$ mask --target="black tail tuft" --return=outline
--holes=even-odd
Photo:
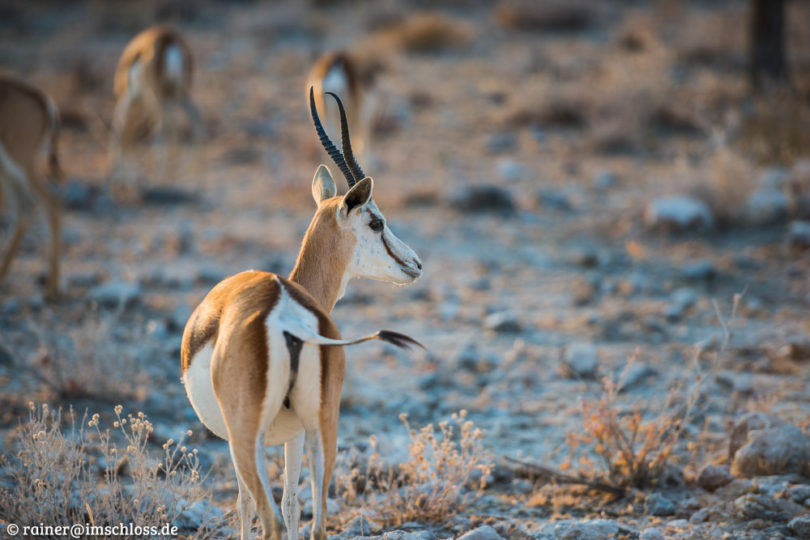
[[[380,339],[403,349],[411,349],[416,346],[425,350],[427,349],[421,343],[410,337],[404,334],[387,330],[380,330],[377,334]]]

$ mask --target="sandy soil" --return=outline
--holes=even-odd
[[[757,492],[781,500],[788,489],[809,481],[796,475],[735,479],[725,491],[708,492],[696,483],[705,464],[728,465],[728,435],[737,418],[756,410],[810,430],[808,282],[808,252],[790,247],[787,234],[794,207],[766,226],[736,219],[748,196],[770,174],[798,175],[797,159],[765,164],[745,144],[747,94],[744,68],[744,2],[700,2],[693,5],[577,2],[586,20],[570,29],[514,28],[500,10],[511,4],[456,1],[438,6],[448,39],[428,38],[428,52],[409,52],[408,41],[390,30],[423,10],[427,2],[333,3],[317,8],[301,3],[214,3],[148,2],[117,7],[102,3],[6,5],[0,26],[0,66],[36,82],[56,99],[65,119],[60,152],[65,171],[63,298],[55,304],[42,299],[47,233],[43,225],[31,234],[0,291],[2,417],[0,421],[9,438],[31,399],[103,413],[117,403],[146,412],[156,425],[156,442],[191,428],[205,465],[213,467],[209,482],[219,508],[232,513],[236,490],[225,443],[206,433],[189,405],[180,381],[179,340],[187,315],[217,280],[248,268],[288,273],[314,209],[309,184],[321,155],[306,109],[304,86],[310,63],[326,48],[351,47],[386,64],[378,85],[382,105],[366,171],[375,178],[375,199],[398,235],[419,253],[425,269],[422,279],[406,289],[369,281],[355,281],[332,314],[346,337],[383,327],[409,333],[427,346],[427,353],[405,353],[372,343],[351,349],[341,415],[340,448],[368,455],[368,436],[376,435],[384,458],[394,465],[407,459],[408,433],[397,417],[404,412],[416,426],[442,421],[463,408],[485,433],[485,445],[495,456],[496,468],[484,495],[453,519],[384,529],[427,538],[456,536],[487,522],[504,537],[636,537],[649,526],[669,537],[799,537],[787,524],[809,508],[782,515],[730,511],[690,520],[696,513]],[[171,21],[186,32],[197,61],[193,94],[205,120],[206,138],[196,149],[184,143],[179,176],[166,186],[154,181],[149,146],[143,148],[145,202],[116,202],[109,197],[106,132],[113,111],[112,73],[118,55],[134,32],[158,19]],[[685,400],[702,371],[699,412],[692,415],[671,461],[680,479],[630,491],[621,499],[523,477],[501,459],[509,456],[559,469],[570,456],[568,436],[583,431],[582,402],[603,396],[602,377],[617,378],[633,356],[632,383],[625,386],[617,406],[625,413],[640,403],[650,417]],[[28,372],[42,370],[47,343],[76,343],[78,333],[107,343],[109,370],[73,365],[97,396],[57,395]],[[654,197],[679,193],[706,195],[719,224],[711,229],[674,233],[645,227],[644,208]],[[120,312],[89,299],[104,283],[134,285],[132,302]],[[513,202],[513,209],[459,207],[475,186],[492,186]],[[799,79],[810,72],[810,54],[794,26],[808,15],[797,12],[789,27],[791,58]],[[563,365],[573,349],[596,361],[593,368],[574,374]],[[727,349],[719,352],[735,293],[743,293]],[[569,527],[595,517],[618,525],[582,532]],[[346,504],[329,520],[331,533],[340,533],[350,512]],[[665,497],[673,506],[653,516],[652,495]],[[549,522],[574,519],[555,533]],[[112,328],[97,329],[98,320],[113,320]]]

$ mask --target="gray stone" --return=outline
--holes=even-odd
[[[678,288],[670,296],[670,302],[665,310],[665,315],[668,320],[677,320],[681,318],[687,310],[691,308],[697,301],[698,297],[697,293],[693,290],[688,288]]]
[[[573,206],[565,193],[557,190],[543,189],[538,194],[538,203],[543,207],[548,209],[566,212],[569,212],[573,210]]]
[[[426,530],[415,531],[396,530],[387,532],[381,536],[382,540],[434,540],[437,536],[430,531]]]
[[[102,306],[109,307],[115,307],[121,304],[126,306],[135,303],[140,300],[141,292],[141,288],[139,284],[120,281],[111,281],[92,288],[89,293],[91,300]]]
[[[340,538],[354,538],[360,536],[378,535],[382,530],[382,526],[378,523],[363,516],[357,516],[347,523],[345,529],[337,536]]]
[[[495,133],[490,136],[487,146],[489,151],[494,154],[505,153],[515,150],[518,144],[517,138],[514,133],[506,132],[502,132],[498,133]]]
[[[748,222],[755,225],[767,225],[782,222],[787,219],[789,210],[789,202],[785,193],[781,190],[769,188],[762,188],[752,193],[746,203],[745,210],[745,217]]]
[[[485,328],[500,333],[516,333],[521,331],[521,325],[515,313],[510,310],[506,310],[493,313],[487,316],[484,321]]]
[[[612,172],[608,170],[598,170],[594,177],[594,184],[596,188],[605,190],[613,187],[618,184],[618,177]]]
[[[506,189],[502,187],[493,185],[469,185],[453,192],[449,198],[450,205],[457,210],[466,213],[488,212],[506,215],[510,215],[516,213],[517,207],[510,192]]]
[[[335,499],[327,498],[327,515],[332,515],[338,513],[340,510],[340,506]],[[302,516],[309,518],[313,516],[313,503],[311,498],[304,501],[302,508]]]
[[[495,529],[488,525],[483,525],[460,536],[458,540],[503,540],[503,537],[495,531]]]
[[[733,477],[730,472],[727,466],[706,465],[700,472],[697,482],[700,487],[708,491],[713,491],[728,484],[733,481]]]
[[[62,198],[64,207],[73,210],[87,210],[91,209],[93,200],[92,190],[85,184],[74,178],[70,178],[63,191]]]
[[[688,263],[681,268],[681,274],[683,278],[689,281],[710,281],[716,278],[718,273],[714,263],[708,258]]]
[[[178,304],[172,312],[167,321],[168,328],[172,331],[178,332],[183,330],[193,311],[191,307],[185,304]]]
[[[792,247],[804,249],[810,248],[810,222],[806,221],[794,221],[790,223],[788,233],[788,242]]]
[[[803,503],[809,499],[810,499],[810,485],[797,485],[789,488],[788,490],[788,494],[793,501],[799,503]]]
[[[210,266],[203,266],[197,271],[196,279],[198,283],[212,285],[218,283],[224,279],[226,275],[223,271],[218,268]]]
[[[599,360],[595,346],[587,343],[575,343],[567,347],[564,354],[561,365],[562,374],[570,378],[592,379],[597,376],[599,365]]]
[[[550,537],[559,540],[603,540],[607,538],[611,538],[618,534],[619,530],[619,526],[617,522],[613,520],[603,519],[589,519],[580,521],[574,520],[563,520],[544,524],[537,532],[532,531],[532,536],[541,538]],[[535,536],[538,532],[539,536]]]
[[[645,504],[646,511],[650,514],[656,516],[667,516],[672,515],[676,512],[677,507],[671,500],[656,492],[648,494]]]
[[[520,180],[528,176],[528,172],[522,164],[507,158],[505,158],[498,161],[496,166],[498,174],[501,180],[507,182],[512,182]]]
[[[628,390],[634,387],[650,377],[657,375],[657,371],[649,365],[637,362],[632,364],[624,373],[619,390],[623,392]]]
[[[178,509],[183,508],[174,520],[172,524],[182,530],[189,531],[195,531],[205,524],[222,518],[224,514],[222,510],[214,504],[206,500],[197,500],[189,505],[183,498],[177,503]]]
[[[791,424],[782,425],[759,430],[753,430],[749,432],[747,442],[735,453],[731,469],[732,473],[736,476],[747,477],[793,473],[806,474],[810,473],[810,439],[797,427]]]
[[[639,540],[664,540],[665,538],[662,532],[658,529],[654,527],[650,527],[643,529],[639,536]]]
[[[800,516],[789,521],[788,526],[789,530],[800,538],[810,538],[810,514],[806,515]]]
[[[676,231],[711,228],[715,221],[714,216],[709,207],[701,200],[681,195],[656,198],[651,201],[645,210],[645,222],[648,227],[655,229],[664,229]]]
[[[745,415],[735,422],[730,437],[728,459],[732,461],[738,449],[748,442],[748,435],[749,431],[762,429],[783,424],[784,422],[777,418],[758,412],[753,412]]]
[[[734,500],[733,509],[736,516],[741,519],[762,519],[770,521],[785,521],[799,514],[806,512],[804,507],[788,500],[781,500],[766,495],[750,493],[741,496]]]
[[[791,180],[791,176],[788,170],[778,167],[771,167],[764,170],[760,176],[759,185],[761,189],[781,190],[788,186]]]

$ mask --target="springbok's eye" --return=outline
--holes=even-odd
[[[384,226],[384,222],[379,219],[375,218],[370,221],[369,226],[373,232],[380,232],[383,230]]]

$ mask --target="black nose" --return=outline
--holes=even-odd
[[[422,268],[422,263],[417,258],[416,263],[416,265],[419,270],[423,269]]]

